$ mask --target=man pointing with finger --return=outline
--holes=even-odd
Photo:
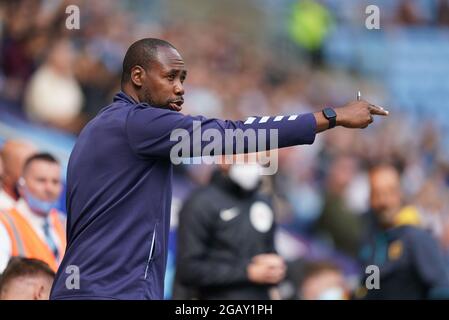
[[[149,38],[138,41],[131,45],[124,58],[121,83],[122,91],[115,96],[113,103],[102,109],[96,117],[86,125],[80,135],[69,160],[67,176],[67,247],[65,256],[58,271],[51,293],[51,299],[162,299],[167,250],[171,199],[172,164],[169,152],[177,142],[170,139],[173,130],[182,129],[191,137],[198,134],[193,122],[199,122],[204,130],[212,129],[224,136],[226,130],[277,130],[278,148],[313,143],[317,133],[336,126],[352,128],[366,128],[373,120],[372,115],[386,115],[387,112],[364,101],[357,101],[336,109],[327,108],[322,112],[272,117],[251,117],[243,121],[220,120],[181,114],[187,69],[181,56],[174,46],[163,40]],[[79,271],[79,288],[66,287],[70,275],[71,266],[76,266]],[[192,150],[201,150],[208,145],[204,141],[197,145],[189,145]],[[223,147],[218,153],[230,152]],[[271,146],[268,136],[265,146]],[[250,152],[246,144],[243,152]]]

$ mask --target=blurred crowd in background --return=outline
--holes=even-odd
[[[253,115],[277,115],[320,111],[326,106],[338,107],[355,98],[358,90],[362,92],[362,98],[385,107],[391,114],[388,119],[379,119],[366,130],[347,130],[338,128],[319,135],[312,146],[290,148],[279,150],[279,172],[265,179],[263,189],[273,200],[277,222],[282,230],[276,238],[278,251],[289,261],[304,259],[333,261],[348,274],[348,284],[358,268],[357,245],[362,236],[361,220],[369,209],[368,168],[376,164],[391,163],[399,169],[405,202],[418,208],[421,226],[430,230],[446,252],[449,267],[449,134],[446,123],[449,109],[449,73],[441,74],[441,70],[448,70],[449,59],[431,58],[449,51],[438,42],[428,46],[412,59],[413,52],[390,49],[399,42],[407,49],[408,41],[420,43],[427,36],[438,36],[441,43],[449,39],[449,0],[350,1],[322,0],[203,1],[199,0],[180,1],[144,0],[133,1],[41,0],[1,0],[0,8],[0,112],[27,122],[27,126],[51,127],[55,129],[47,139],[48,144],[61,133],[75,138],[86,123],[102,108],[110,103],[113,96],[120,88],[121,63],[128,45],[143,37],[162,38],[172,43],[181,52],[188,70],[183,113],[238,120]],[[213,167],[205,165],[175,167],[174,195],[172,223],[174,233],[177,226],[176,214],[190,191],[208,183]],[[380,9],[380,30],[367,30],[365,7],[376,3]],[[66,29],[66,7],[73,4],[80,8],[80,30]],[[4,130],[9,122],[0,116],[0,141],[16,138],[11,130]],[[167,275],[167,295],[169,299],[173,262],[171,255]],[[417,59],[423,73],[397,76],[418,68]],[[317,266],[338,273],[335,267]],[[432,91],[437,80],[438,92]]]

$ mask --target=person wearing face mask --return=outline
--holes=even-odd
[[[23,173],[18,182],[18,190],[21,196],[14,208],[0,213],[0,271],[5,268],[10,257],[19,256],[38,259],[47,263],[52,270],[56,271],[63,256],[66,244],[65,227],[65,219],[56,209],[56,204],[62,190],[61,175],[61,167],[57,160],[51,155],[47,153],[38,153],[27,159],[23,168]]]
[[[209,185],[194,192],[186,202],[180,213],[178,235],[177,263],[173,299],[195,298],[200,299],[254,299],[265,300],[270,298],[269,289],[279,283],[285,277],[286,267],[284,261],[276,252],[274,246],[274,215],[270,203],[262,196],[258,190],[261,183],[260,166],[256,164],[238,164],[228,165],[222,164],[213,174]]]

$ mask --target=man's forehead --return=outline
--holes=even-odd
[[[400,181],[398,177],[393,173],[395,172],[389,172],[383,171],[385,172],[379,172],[371,176],[371,182],[372,186],[381,188],[384,187],[396,187],[400,186]]]
[[[41,173],[48,173],[52,170],[54,171],[51,173],[58,172],[59,172],[60,168],[60,164],[58,163],[50,162],[42,160],[33,160],[28,166],[26,173],[31,172],[40,174]]]
[[[181,69],[185,70],[185,65],[184,61],[179,53],[176,49],[168,47],[160,47],[159,46],[157,54],[158,56],[158,60],[164,69]]]

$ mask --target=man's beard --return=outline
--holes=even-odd
[[[150,90],[144,90],[143,95],[143,100],[142,102],[146,103],[153,107],[160,108],[167,108],[169,103],[168,101],[162,104],[161,103],[157,103],[152,96]]]
[[[396,209],[381,209],[376,212],[376,218],[379,224],[383,226],[384,227],[391,227],[394,225],[395,219],[395,215],[398,210]]]
[[[182,108],[181,105],[183,104],[184,100],[182,96],[178,98],[174,99],[167,99],[165,102],[161,103],[156,102],[154,98],[152,96],[150,91],[144,91],[143,93],[143,97],[142,102],[144,102],[148,104],[153,107],[165,109],[179,112]]]

